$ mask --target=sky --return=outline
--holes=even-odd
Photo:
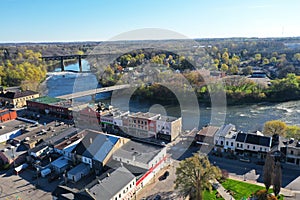
[[[82,41],[105,41],[124,33],[139,29],[150,28],[155,28],[155,30],[164,29],[172,31],[190,38],[215,38],[238,37],[289,37],[300,36],[300,0],[294,0],[193,0],[0,0],[1,16],[0,42],[59,42]]]

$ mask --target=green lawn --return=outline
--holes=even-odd
[[[245,182],[233,180],[231,179],[227,179],[226,181],[222,183],[222,184],[225,189],[233,191],[236,194],[232,196],[237,200],[239,200],[243,198],[244,197],[249,197],[250,195],[258,190],[265,189],[264,187],[255,185],[254,184],[250,184]],[[282,197],[279,199],[281,200],[284,198]],[[272,189],[268,191],[271,192],[272,192]]]
[[[212,190],[211,194],[208,190],[205,190],[203,193],[203,199],[206,200],[225,200],[222,198],[216,198],[216,195],[217,191],[216,190]]]

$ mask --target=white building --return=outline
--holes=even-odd
[[[225,148],[224,149],[225,145],[227,150],[228,147],[231,147],[231,144],[232,140],[230,138],[230,132],[236,130],[234,125],[230,124],[226,124],[228,125],[223,125],[216,133],[214,136],[215,151],[216,150],[218,150],[224,152]],[[225,141],[229,142],[227,146]],[[228,135],[227,139],[226,140],[226,135]]]

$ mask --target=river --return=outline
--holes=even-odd
[[[234,123],[239,130],[250,131],[262,130],[263,125],[266,121],[278,119],[283,121],[289,124],[300,125],[300,101],[289,101],[291,102],[277,103],[266,103],[251,105],[228,106],[224,112],[219,115],[226,114],[225,123]],[[162,106],[157,106],[161,103],[148,100],[130,100],[129,110],[133,112],[143,111],[141,112],[156,111],[160,113],[166,113],[169,115],[178,117],[179,116],[184,115],[183,124],[184,129],[189,129],[195,125],[195,123],[198,124],[199,128],[211,122],[211,115],[212,109],[209,107],[200,106],[200,116],[197,115],[194,106],[189,107],[182,111],[180,109],[180,105],[166,104]],[[89,89],[93,89],[97,87],[101,87],[97,82],[96,76],[91,73],[81,73],[59,72],[57,74],[54,73],[49,76],[45,82],[46,90],[45,94],[53,97]],[[109,102],[110,93],[104,93],[96,96],[97,99],[102,101]],[[127,99],[120,98],[119,104],[115,105],[122,109],[126,106]],[[89,71],[90,68],[87,62],[83,59],[82,66],[84,71]],[[72,64],[64,68],[70,70],[78,70],[78,64]],[[84,97],[79,99],[79,101],[91,101],[91,97]],[[59,69],[54,70],[59,71]]]

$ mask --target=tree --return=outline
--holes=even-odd
[[[225,72],[228,71],[228,67],[229,68],[227,64],[222,64],[221,66],[221,70]]]
[[[251,66],[248,66],[242,69],[242,73],[245,75],[250,75],[254,72],[253,71]]]
[[[265,160],[265,164],[263,168],[263,181],[265,185],[267,192],[272,184],[273,176],[274,163],[274,159],[272,158],[270,153],[267,153],[266,159]]]
[[[291,138],[300,139],[300,127],[295,125],[289,125],[291,126],[287,126],[287,129],[286,134],[288,138]]]
[[[285,136],[286,134],[287,125],[283,122],[278,120],[273,120],[266,122],[264,125],[263,133],[267,135],[271,135],[272,136],[276,134],[280,135],[281,136]]]
[[[278,196],[280,192],[282,179],[282,174],[281,169],[280,162],[277,161],[275,165],[274,171],[274,175],[272,176],[274,177],[273,182],[273,189],[275,196]]]
[[[179,163],[179,167],[176,170],[175,190],[177,188],[184,197],[189,196],[191,200],[202,200],[202,193],[205,188],[211,190],[212,188],[210,181],[215,179],[219,179],[221,176],[221,170],[217,167],[211,165],[207,157],[199,154],[194,154],[193,156],[184,160]]]
[[[261,61],[262,57],[261,58],[261,54],[255,54],[255,58],[254,56],[255,60],[256,61],[258,62]]]

